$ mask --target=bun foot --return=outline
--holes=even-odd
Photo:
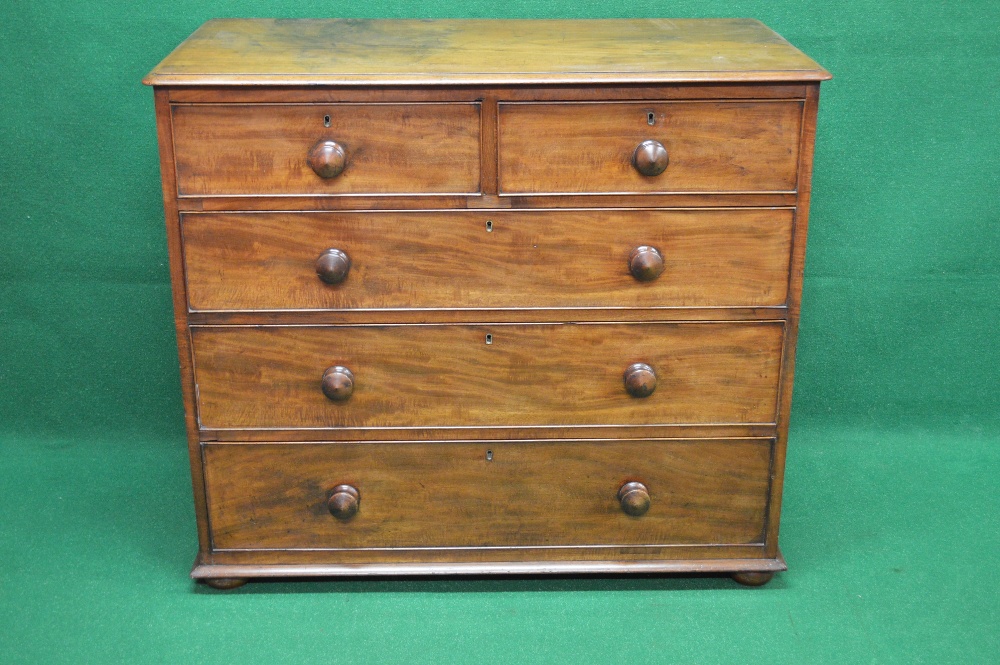
[[[224,590],[231,590],[242,586],[249,581],[245,578],[206,578],[202,580],[207,585],[215,589]]]
[[[773,572],[736,572],[731,575],[733,580],[742,585],[754,587],[765,585],[771,580],[774,574]]]

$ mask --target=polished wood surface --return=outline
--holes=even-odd
[[[198,557],[202,560],[210,553],[211,547],[206,516],[206,489],[203,475],[201,441],[196,415],[194,372],[189,331],[188,312],[183,260],[183,242],[179,221],[177,201],[174,195],[176,189],[174,159],[171,132],[168,92],[164,89],[157,89],[154,95],[157,125],[162,193],[164,201],[165,225],[172,293],[172,301],[179,366],[181,396],[184,407],[184,419],[195,512],[197,517],[197,531],[199,544]]]
[[[251,195],[239,196],[189,197],[178,198],[175,202],[180,212],[243,212],[253,210],[277,212],[326,211],[393,211],[459,209],[483,209],[528,210],[596,208],[606,209],[625,208],[670,208],[691,209],[698,208],[771,207],[791,208],[795,206],[797,197],[794,192],[717,193],[713,194],[662,192],[642,194],[609,194],[605,193],[506,195],[479,193],[463,195],[333,195],[286,196],[278,195],[256,196]]]
[[[354,381],[354,375],[348,368],[340,366],[333,366],[324,371],[322,379],[322,390],[325,396],[332,401],[343,401],[349,399],[353,393]]]
[[[795,191],[803,104],[797,101],[723,102],[703,102],[581,103],[501,103],[499,118],[499,165],[500,191],[504,194],[558,193],[745,192],[774,192]],[[639,173],[633,161],[638,145],[653,139],[663,144],[670,161],[661,174],[651,177]],[[656,124],[648,124],[649,113]]]
[[[327,325],[354,324],[377,325],[385,324],[476,323],[487,321],[498,323],[563,323],[568,321],[611,322],[679,321],[684,322],[707,321],[768,321],[785,319],[787,309],[784,305],[754,307],[690,307],[590,308],[480,308],[444,309],[404,308],[382,309],[209,311],[189,311],[188,320],[191,325]]]
[[[778,541],[784,482],[785,464],[791,411],[797,340],[801,306],[811,190],[811,182],[819,97],[819,85],[809,87],[804,117],[803,144],[804,148],[799,167],[799,179],[801,186],[799,204],[796,220],[789,278],[789,304],[785,343],[782,350],[782,374],[779,390],[779,412],[777,426],[778,439],[775,454],[774,472],[775,482],[769,512],[767,555],[775,555],[778,551]]]
[[[754,209],[694,210],[620,210],[427,212],[183,214],[182,218],[189,299],[193,310],[552,307],[741,306],[784,305],[793,221],[793,210]],[[316,257],[331,247],[350,255],[351,272],[341,284],[330,287],[317,278]],[[660,251],[663,270],[654,281],[636,282],[636,270],[646,279],[656,272],[652,255],[636,260],[634,249],[651,245]]]
[[[668,438],[705,438],[770,437],[774,435],[775,426],[774,422],[746,424],[733,423],[689,424],[670,423],[647,425],[623,424],[543,426],[534,425],[470,427],[442,426],[438,427],[358,428],[346,427],[310,429],[232,429],[202,428],[199,433],[203,442],[222,443],[286,443],[326,441],[335,442],[448,442],[478,440],[482,441],[586,439],[596,441],[614,440],[625,438],[659,439]]]
[[[244,577],[206,577],[200,579],[207,585],[215,589],[226,591],[241,587],[247,583],[248,579]]]
[[[623,511],[628,515],[635,517],[641,516],[648,512],[651,502],[649,491],[645,484],[636,481],[632,481],[624,484],[619,490],[617,496]]]
[[[636,248],[630,253],[629,260],[629,271],[635,279],[644,282],[652,281],[660,276],[665,268],[664,260],[661,252],[654,247],[642,245]]]
[[[435,325],[291,327],[201,327],[192,329],[200,421],[202,428],[289,428],[577,425],[688,423],[774,423],[783,329],[782,323],[638,324]],[[623,384],[623,372],[636,361],[657,368],[657,391],[640,400],[630,396]],[[347,401],[329,401],[320,383],[325,370],[334,364],[350,368],[354,376],[353,393]]]
[[[654,369],[649,365],[645,363],[635,363],[626,368],[623,378],[626,392],[631,396],[637,398],[643,398],[647,397],[653,393],[657,385],[657,376]]]
[[[218,575],[248,575],[237,566],[251,566],[257,570],[281,572],[302,565],[311,565],[320,569],[353,566],[368,570],[370,575],[393,564],[402,564],[400,569],[391,574],[404,574],[403,569],[425,569],[431,574],[442,574],[452,565],[452,573],[473,572],[479,564],[479,574],[526,572],[544,572],[547,565],[564,573],[655,572],[655,565],[663,566],[658,572],[685,572],[684,568],[672,567],[674,562],[685,562],[689,567],[686,572],[722,572],[787,569],[784,563],[775,557],[764,557],[760,542],[740,545],[698,544],[561,546],[557,544],[529,547],[461,548],[273,549],[216,549],[198,564],[214,566]],[[485,570],[487,566],[494,566],[494,571]],[[719,565],[728,561],[728,566]]]
[[[770,440],[744,440],[510,443],[416,444],[205,445],[213,542],[217,549],[250,548],[349,548],[597,546],[681,544],[753,544],[762,539],[769,486]],[[328,492],[341,484],[351,484],[363,497],[356,515],[346,522],[333,518],[327,508]],[[639,517],[627,515],[620,506],[619,489],[625,482],[641,482],[650,495],[649,511]]]
[[[397,103],[404,97],[411,102],[482,102],[489,107],[501,98],[506,101],[591,101],[598,99],[605,101],[739,99],[805,99],[808,86],[800,83],[763,84],[759,83],[728,84],[691,83],[671,85],[651,85],[638,83],[602,84],[596,92],[595,87],[558,85],[500,86],[443,85],[406,87],[403,95],[400,88],[316,86],[290,87],[263,83],[255,86],[209,87],[188,86],[159,88],[166,91],[171,102],[179,103]]]
[[[768,583],[773,578],[773,572],[769,571],[744,571],[732,573],[732,579],[742,585],[753,587],[761,586]]]
[[[644,140],[636,149],[633,154],[632,163],[635,169],[643,176],[654,177],[664,172],[669,164],[669,156],[663,144],[655,140]],[[649,120],[647,124],[653,125],[655,120],[655,114],[652,110],[647,112]]]
[[[328,510],[332,516],[340,520],[345,521],[349,520],[355,516],[360,508],[360,494],[357,489],[350,485],[337,485],[333,490],[327,501],[327,506]]]
[[[351,261],[348,254],[336,248],[329,248],[321,253],[316,262],[316,271],[318,278],[326,284],[339,284],[347,277],[351,266]]]
[[[830,78],[826,71],[756,19],[515,20],[333,20],[218,19],[206,23],[153,70],[143,82],[154,85],[259,85],[263,83],[291,85],[328,85],[487,84],[637,82],[815,81]]]
[[[330,179],[339,176],[347,165],[346,153],[342,145],[334,141],[328,140],[319,140],[307,154],[307,163],[317,175],[325,179]],[[327,116],[324,116],[324,126],[328,126]]]
[[[479,105],[474,103],[447,104],[175,105],[171,108],[178,191],[181,196],[292,194],[317,194],[474,193],[480,190],[480,132]],[[334,142],[344,151],[346,167],[335,177],[322,177],[313,170],[310,156],[317,142]]]
[[[742,584],[760,584],[785,567],[778,539],[819,85],[829,74],[756,21],[289,21],[225,19],[208,23],[146,79],[154,85],[176,321],[200,547],[193,575],[223,589],[257,576],[586,572],[727,572]]]
[[[758,547],[668,546],[659,548],[654,547],[571,549],[574,558],[562,560],[540,555],[554,550],[532,549],[393,550],[319,551],[297,550],[242,550],[214,552],[210,560],[197,563],[191,573],[192,578],[201,579],[224,575],[242,575],[265,578],[320,576],[346,577],[416,575],[424,576],[447,575],[516,575],[543,574],[602,575],[680,573],[712,574],[729,573],[734,569],[780,572],[788,569],[782,556],[762,558]]]

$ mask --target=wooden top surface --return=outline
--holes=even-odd
[[[831,74],[756,19],[498,20],[217,19],[204,24],[145,77],[147,85],[372,85],[459,84],[480,85],[627,82],[641,83],[821,81]]]

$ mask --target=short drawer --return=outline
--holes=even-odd
[[[240,310],[565,307],[780,306],[786,301],[793,215],[791,209],[663,210],[632,210],[372,212],[183,214],[182,227],[189,305],[194,310]]]
[[[247,105],[179,104],[171,107],[178,193],[182,196],[240,195],[395,194],[474,193],[480,190],[480,106],[473,103],[429,103],[421,104],[289,104]]]
[[[503,194],[597,193],[712,193],[795,192],[803,105],[801,101],[764,101],[746,102],[700,101],[696,102],[526,103],[501,103],[499,118],[499,187]],[[643,174],[640,170],[655,171],[664,167],[657,175]]]
[[[772,449],[771,439],[576,442],[508,442],[405,444],[206,444],[204,450],[209,519],[214,549],[348,549],[369,548],[629,546],[691,544],[754,544],[763,542]]]
[[[200,426],[205,429],[245,429],[538,426],[774,423],[783,331],[781,321],[737,323],[496,324],[480,325],[199,326],[191,328]]]

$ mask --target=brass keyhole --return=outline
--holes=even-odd
[[[493,222],[492,220],[488,220],[487,222],[486,220],[486,231],[488,232],[492,232],[493,230]]]
[[[493,338],[492,334],[486,334],[485,339],[485,343],[490,346],[493,342]]]
[[[328,127],[327,128],[331,126],[331,119],[330,115],[325,115],[324,118],[324,127]]]
[[[655,125],[655,116],[654,112],[650,111],[647,114],[647,122],[649,126]]]

